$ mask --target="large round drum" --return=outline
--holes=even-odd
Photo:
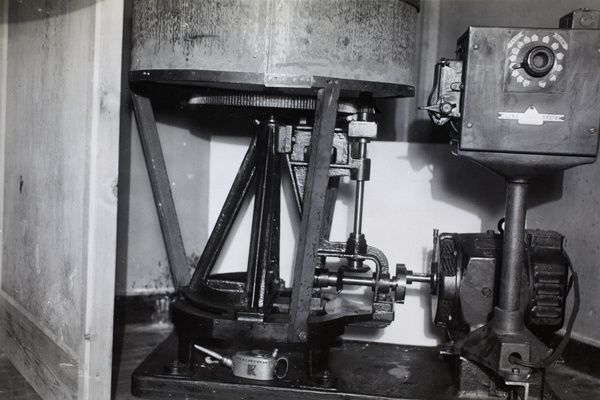
[[[176,76],[189,80],[256,84],[272,87],[311,87],[319,77],[339,78],[345,81],[384,83],[385,91],[378,90],[381,95],[411,95],[405,90],[413,81],[415,30],[418,0],[133,0],[133,34],[131,71],[134,80],[153,77],[157,79]]]

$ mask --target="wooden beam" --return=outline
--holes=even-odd
[[[107,398],[111,397],[112,357],[115,279],[117,216],[117,183],[118,179],[121,67],[121,52],[115,49],[115,43],[122,43],[124,0],[106,0],[95,3],[95,16],[91,102],[89,129],[89,167],[86,178],[87,182],[85,204],[87,204],[86,216],[87,240],[85,252],[83,307],[85,318],[83,322],[83,341],[79,350],[81,359],[79,375],[78,399]]]
[[[30,383],[42,398],[47,399],[52,398],[56,399],[67,398],[74,399],[78,397],[78,373],[79,363],[75,354],[66,350],[57,344],[58,338],[54,337],[47,329],[35,322],[35,318],[8,297],[6,293],[0,292],[0,340],[4,352],[11,355],[10,360],[20,372],[24,374]]]

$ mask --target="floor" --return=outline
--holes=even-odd
[[[134,325],[115,330],[115,343],[113,377],[113,400],[119,400],[137,399],[130,394],[130,378],[133,371],[169,334],[172,326],[166,324],[150,325]],[[600,379],[596,379],[580,373],[559,364],[549,369],[547,376],[547,382],[558,396],[560,400],[600,400]],[[0,353],[0,399],[13,400],[41,400],[38,396],[11,364],[4,354]]]

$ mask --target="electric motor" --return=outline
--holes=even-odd
[[[502,262],[503,234],[491,232],[483,233],[443,233],[435,236],[436,245],[432,267],[433,281],[431,290],[433,298],[432,317],[435,325],[446,329],[449,336],[452,340],[478,328],[488,322],[497,303],[500,273]],[[557,331],[564,325],[565,305],[568,289],[568,259],[563,248],[564,236],[556,232],[540,230],[526,230],[525,245],[525,264],[522,270],[521,305],[526,327],[537,335],[544,335]]]

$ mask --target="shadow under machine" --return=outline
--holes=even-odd
[[[134,1],[132,63],[130,77],[134,107],[178,299],[171,308],[176,331],[133,374],[133,393],[150,398],[233,398],[247,396],[278,398],[380,398],[453,399],[461,397],[531,399],[552,398],[544,389],[544,368],[559,356],[562,344],[553,353],[542,340],[564,325],[566,297],[576,278],[563,247],[563,236],[557,232],[524,229],[528,182],[539,175],[595,161],[598,147],[599,12],[580,9],[563,18],[558,29],[472,27],[459,41],[457,60],[442,60],[436,68],[436,81],[426,109],[436,124],[452,124],[452,151],[502,175],[507,181],[506,215],[497,232],[463,234],[434,232],[434,253],[430,274],[413,273],[400,263],[391,268],[383,252],[369,243],[362,227],[363,195],[370,177],[369,142],[377,138],[376,99],[383,97],[411,97],[418,0],[257,1]],[[227,118],[219,110],[256,116],[253,136],[204,250],[191,278],[152,107],[158,100],[183,104],[191,113],[210,109],[214,119]],[[433,320],[445,333],[440,349],[338,341],[348,325],[382,329],[394,320],[394,303],[403,303],[407,284],[426,283],[433,294]],[[213,270],[246,197],[255,196],[246,270],[224,274]],[[283,173],[289,176],[300,222],[294,260],[280,258],[280,193]],[[338,188],[349,181],[354,187],[353,227],[345,241],[332,241],[330,231]],[[348,302],[341,290],[349,286],[370,288],[368,303]],[[382,365],[390,358],[411,369],[410,379],[391,376]],[[282,268],[292,269],[292,285],[288,287],[279,275]]]

